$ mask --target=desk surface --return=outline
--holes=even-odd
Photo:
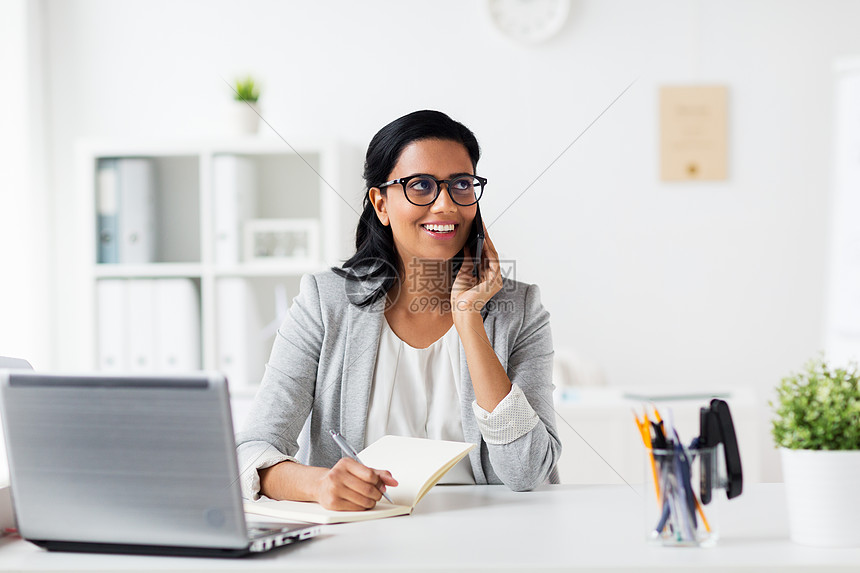
[[[740,497],[726,504],[720,517],[721,540],[711,549],[651,547],[644,541],[642,499],[627,486],[546,486],[533,492],[515,493],[502,486],[439,486],[433,489],[410,516],[326,527],[320,537],[264,555],[243,559],[213,559],[49,553],[17,538],[0,540],[0,571],[98,571],[119,570],[142,571],[247,571],[283,569],[294,571],[493,571],[543,570],[597,571],[685,570],[708,571],[854,571],[860,570],[860,549],[830,549],[805,547],[789,542],[783,484],[755,484]]]

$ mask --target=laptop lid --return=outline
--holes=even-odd
[[[2,423],[0,423],[0,527],[4,531],[12,529],[16,529],[17,526],[12,505],[9,485],[9,478],[8,465],[5,446],[5,440],[3,436]],[[21,369],[32,370],[31,364],[25,359],[4,356],[0,356],[0,370],[5,369]]]
[[[0,356],[0,369],[20,369],[31,370],[33,369],[31,365],[27,360],[19,358],[3,356]]]
[[[20,535],[33,542],[89,543],[233,549],[246,548],[249,544],[242,505],[226,379],[219,374],[143,376],[37,374],[24,371],[4,371],[0,373],[0,391],[14,503]]]

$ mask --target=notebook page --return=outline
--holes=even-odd
[[[375,469],[388,470],[399,483],[398,487],[387,487],[386,492],[396,505],[414,506],[423,494],[424,486],[429,482],[434,483],[460,459],[473,448],[474,444],[458,442],[396,436],[389,435],[381,438],[359,453],[359,457],[364,464]]]

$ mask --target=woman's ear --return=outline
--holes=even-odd
[[[388,226],[390,222],[388,212],[387,214],[386,195],[378,188],[374,187],[369,190],[369,197],[378,218],[384,226]]]

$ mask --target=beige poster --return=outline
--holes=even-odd
[[[661,164],[661,177],[663,181],[722,180],[727,179],[727,86],[665,86],[660,88]]]

